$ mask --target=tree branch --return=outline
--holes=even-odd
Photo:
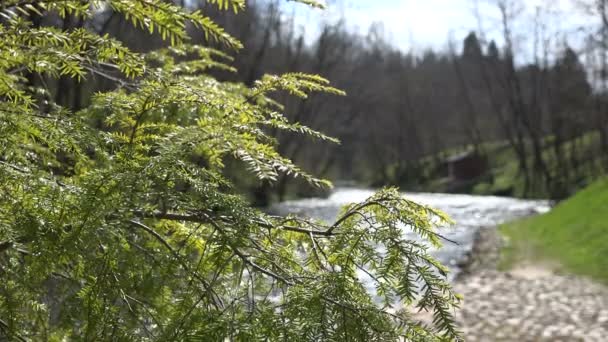
[[[164,238],[155,231],[142,223],[134,220],[127,221],[134,226],[139,228],[145,231],[154,237],[158,241],[168,250],[169,250],[174,257],[180,264],[184,270],[188,272],[198,280],[202,284],[206,291],[213,295],[215,298],[214,305],[218,308],[223,307],[223,303],[219,295],[215,293],[211,287],[203,277],[199,275],[196,271],[192,271],[185,261],[183,259]]]

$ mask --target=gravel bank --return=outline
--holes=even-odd
[[[466,341],[608,341],[608,288],[585,278],[575,276],[553,274],[550,270],[537,265],[517,268],[509,272],[496,271],[501,240],[496,229],[482,229],[476,237],[476,242],[472,252],[464,264],[465,271],[456,281],[455,290],[464,296],[462,307],[457,313],[457,317],[464,332]]]

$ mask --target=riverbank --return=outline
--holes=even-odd
[[[503,266],[508,267],[532,260],[541,260],[559,264],[561,271],[590,277],[600,282],[608,284],[608,179],[603,179],[594,183],[571,198],[561,203],[548,213],[537,216],[514,221],[501,226],[501,233],[506,236],[508,242],[503,254]]]
[[[456,157],[465,155],[473,150],[471,146],[461,146],[450,148],[418,160],[417,176],[403,177],[394,176],[397,183],[407,189],[411,188],[416,191],[422,191],[504,196],[519,198],[550,198],[558,200],[569,197],[605,174],[603,161],[600,157],[600,135],[596,132],[590,132],[563,143],[559,160],[556,155],[553,137],[547,136],[542,141],[541,152],[547,171],[551,175],[552,185],[548,184],[546,180],[538,178],[527,185],[520,169],[518,154],[507,141],[491,141],[482,143],[478,149],[485,166],[481,168],[482,172],[475,177],[475,173],[466,175],[472,169],[478,166],[474,160],[462,161],[459,164],[466,176],[453,177],[450,171],[449,161]],[[535,161],[532,152],[532,147],[528,141],[526,145],[528,153],[528,165],[534,165]],[[404,178],[406,182],[398,182]],[[416,181],[408,183],[412,178]]]
[[[608,335],[608,288],[583,276],[556,274],[554,268],[545,263],[540,264],[524,263],[515,265],[508,271],[498,271],[500,252],[503,242],[497,229],[488,228],[479,230],[475,237],[473,249],[461,266],[463,271],[454,284],[456,292],[463,295],[464,301],[456,316],[467,341],[604,341]]]
[[[478,229],[474,235],[472,248],[458,264],[460,271],[456,277],[456,281],[463,281],[467,278],[483,271],[496,270],[500,262],[501,249],[504,242],[500,234],[496,228],[482,228],[484,227]]]

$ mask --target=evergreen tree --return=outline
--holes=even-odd
[[[475,33],[471,31],[464,40],[463,45],[463,50],[462,55],[465,60],[477,61],[482,54],[481,46],[477,37]]]
[[[492,40],[489,44],[487,50],[487,56],[491,61],[495,61],[499,59],[500,58],[500,54],[497,47],[496,43]]]
[[[406,226],[437,247],[442,239],[434,227],[449,221],[442,213],[403,198],[395,189],[384,189],[364,202],[347,206],[333,224],[294,217],[273,217],[256,210],[241,198],[222,174],[227,158],[237,159],[262,181],[274,181],[281,173],[299,177],[316,186],[330,186],[329,182],[311,176],[277,153],[275,141],[266,133],[268,128],[299,133],[330,142],[335,140],[283,117],[282,106],[271,98],[272,93],[283,90],[304,99],[311,92],[341,93],[320,76],[304,74],[266,75],[251,86],[219,81],[208,74],[211,69],[233,70],[228,53],[191,43],[185,27],[194,26],[210,40],[230,50],[240,50],[241,44],[199,11],[192,12],[164,0],[112,0],[91,2],[76,0],[4,0],[0,6],[0,268],[0,339],[47,341],[81,340],[86,341],[356,340],[429,340],[458,338],[451,311],[459,303],[445,279],[446,269],[428,254],[428,246],[404,236]],[[84,25],[63,28],[41,25],[39,18],[59,16],[90,20],[107,8],[165,40],[169,47],[143,54],[132,51],[117,40],[91,32]],[[115,89],[96,94],[77,112],[57,103],[46,81],[66,77],[79,81],[95,74],[115,82]],[[434,326],[423,326],[410,317],[409,308],[433,311]],[[239,12],[245,9],[245,0],[210,0],[217,8]],[[361,271],[373,281],[380,305],[362,283]],[[309,5],[319,6],[314,0],[298,0]],[[399,303],[406,309],[390,310]]]
[[[554,78],[556,90],[556,97],[564,102],[562,105],[568,105],[575,108],[584,108],[587,101],[591,93],[591,87],[587,79],[587,72],[579,60],[577,53],[568,46],[553,67]]]
[[[564,138],[571,138],[581,134],[585,131],[585,125],[587,120],[585,113],[590,102],[592,92],[591,87],[587,79],[587,72],[584,67],[580,62],[577,53],[569,47],[567,47],[550,71],[552,76],[550,89],[552,93],[550,100],[553,124],[552,130],[554,135]]]

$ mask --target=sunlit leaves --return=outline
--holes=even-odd
[[[10,20],[7,26],[0,25],[0,35],[4,38],[0,44],[0,65],[5,72],[20,69],[53,76],[68,76],[79,79],[83,78],[88,73],[99,73],[109,69],[119,69],[126,77],[134,77],[142,75],[144,68],[142,57],[126,48],[119,42],[106,36],[100,37],[84,29],[78,29],[66,32],[51,27],[31,28],[31,24],[20,19]],[[7,89],[0,89],[0,94],[23,100],[23,96],[18,94],[15,86],[8,87],[16,75],[8,75],[11,77],[3,77],[4,84]]]
[[[218,80],[209,74],[210,69],[234,71],[229,54],[206,46],[189,46],[186,25],[191,23],[210,39],[233,49],[241,45],[205,16],[162,0],[52,1],[26,2],[13,0],[1,3],[0,12],[5,18],[0,27],[0,206],[0,338],[34,340],[139,340],[143,341],[192,340],[325,340],[332,341],[407,340],[455,338],[452,310],[459,303],[444,279],[446,269],[429,255],[427,241],[436,246],[442,241],[436,227],[449,221],[443,214],[405,199],[394,189],[386,189],[362,203],[348,206],[333,224],[297,217],[271,217],[250,206],[223,176],[226,161],[236,162],[261,182],[272,183],[282,174],[302,179],[314,186],[329,187],[330,182],[312,176],[279,153],[269,129],[299,134],[331,143],[338,141],[299,123],[289,122],[272,96],[277,91],[305,98],[316,92],[344,95],[321,76],[298,73],[265,76],[252,87]],[[172,45],[143,55],[133,52],[117,40],[83,29],[63,30],[48,26],[36,27],[26,20],[27,14],[91,17],[105,3],[133,24],[165,39]],[[75,113],[57,104],[45,82],[31,84],[29,77],[39,77],[43,81],[66,77],[82,80],[92,74],[114,81],[117,88],[95,94],[87,107]],[[390,310],[401,303],[434,312],[435,328],[425,328],[412,321],[407,310]],[[244,0],[217,0],[210,3],[224,10],[244,10]],[[370,293],[358,276],[362,271],[374,281],[376,294]],[[414,232],[419,239],[407,238],[406,230]],[[299,1],[318,7],[316,1]]]
[[[227,63],[232,62],[233,58],[225,53],[221,51],[207,47],[195,45],[183,45],[179,47],[171,47],[154,51],[146,55],[146,59],[152,64],[162,65],[164,70],[174,74],[187,74],[194,75],[202,73],[210,69],[219,69],[227,71],[236,72],[235,68]]]
[[[127,20],[131,21],[133,25],[143,28],[152,33],[157,33],[165,40],[170,41],[172,45],[183,43],[189,39],[186,29],[186,24],[190,23],[196,28],[202,31],[207,40],[218,42],[232,48],[237,49],[242,48],[242,44],[236,39],[224,31],[224,29],[205,16],[199,11],[187,12],[184,8],[162,0],[110,0],[109,4],[114,10],[123,14]]]
[[[234,13],[237,13],[245,9],[246,5],[246,1],[244,0],[210,0],[207,2],[217,5],[219,9],[223,10],[227,10],[231,9]]]
[[[91,15],[91,9],[100,5],[101,1],[68,1],[46,0],[34,1],[12,0],[4,0],[0,5],[0,15],[10,20],[20,15],[25,15],[26,17],[32,14],[38,15],[42,15],[46,12],[54,12],[63,17],[71,15],[87,17]]]
[[[428,245],[407,237],[405,232],[412,231],[437,247],[442,243],[435,227],[451,222],[442,213],[422,205],[417,204],[406,199],[394,189],[384,189],[364,202],[346,207],[338,220],[340,224],[334,227],[336,240],[327,244],[328,265],[335,264],[341,271],[350,270],[353,278],[357,269],[370,277],[376,287],[376,294],[382,298],[385,306],[391,306],[400,301],[410,305],[415,305],[421,310],[433,311],[436,326],[449,337],[455,337],[457,333],[451,309],[458,304],[459,300],[452,292],[444,276],[448,270],[428,254]],[[420,300],[415,296],[422,293]]]
[[[324,2],[313,0],[287,0],[289,1],[296,2],[308,5],[309,6],[317,8],[323,9],[327,6],[324,3]]]
[[[255,96],[279,90],[284,90],[295,96],[302,98],[307,98],[309,92],[323,92],[338,95],[345,95],[344,92],[329,85],[329,81],[320,76],[301,73],[288,73],[280,76],[272,75],[265,75],[261,80],[257,81],[253,92]]]

